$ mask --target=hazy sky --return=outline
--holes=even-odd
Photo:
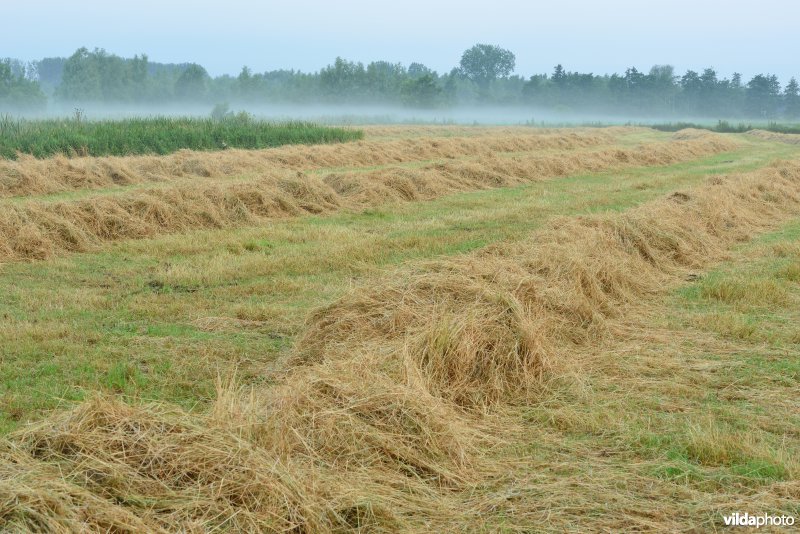
[[[800,75],[800,0],[658,0],[564,0],[528,1],[491,0],[473,1],[398,0],[394,2],[358,0],[286,0],[282,1],[210,0],[177,1],[161,0],[30,0],[24,1],[0,0],[0,55],[28,60],[49,56],[67,56],[80,46],[99,47],[123,56],[146,52],[154,62],[200,62],[213,75],[238,72],[244,64],[258,72],[279,68],[298,68],[305,71],[318,70],[338,56],[365,62],[380,59],[407,64],[417,60],[441,72],[456,66],[464,49],[479,41],[510,48],[517,56],[517,74],[549,73],[559,61],[569,70],[600,73],[621,72],[630,65],[645,70],[657,63],[672,63],[679,71],[714,66],[722,76],[737,70],[748,76],[761,72],[777,73],[782,80]]]

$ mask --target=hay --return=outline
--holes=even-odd
[[[430,392],[465,407],[478,407],[525,398],[542,377],[558,366],[558,355],[563,347],[596,339],[605,332],[607,319],[646,297],[659,291],[665,284],[720,257],[723,250],[797,208],[800,201],[800,167],[789,166],[764,170],[756,175],[719,180],[689,193],[676,194],[621,214],[560,219],[522,243],[494,246],[468,255],[429,262],[400,270],[365,287],[355,288],[348,296],[313,315],[298,347],[295,363],[312,363],[364,353],[392,359],[397,381],[409,381],[409,368],[421,376]]]
[[[766,141],[785,143],[785,144],[800,145],[800,134],[787,134],[772,132],[765,130],[756,129],[746,132],[746,135]]]
[[[709,130],[694,128],[685,128],[675,132],[671,137],[676,140],[688,140],[708,138],[718,135]]]
[[[706,185],[674,194],[620,214],[607,214],[560,219],[520,243],[493,246],[464,256],[405,266],[381,279],[371,281],[311,317],[294,363],[276,387],[247,392],[221,383],[216,404],[209,414],[188,414],[149,405],[133,407],[116,400],[96,399],[13,434],[0,484],[3,497],[0,519],[12,527],[74,531],[134,530],[205,531],[213,529],[294,532],[468,530],[482,508],[475,506],[475,489],[501,468],[484,455],[505,434],[514,434],[513,423],[501,415],[483,416],[509,403],[531,401],[541,383],[557,375],[563,356],[606,336],[610,320],[719,258],[730,245],[800,212],[800,164],[784,164],[750,174],[713,179]],[[29,475],[17,481],[20,470]]]
[[[222,228],[260,223],[271,218],[323,213],[344,209],[358,209],[393,202],[428,200],[452,193],[518,185],[553,177],[642,165],[664,165],[729,150],[736,145],[717,137],[695,141],[656,143],[629,149],[608,149],[585,152],[548,155],[484,156],[468,162],[460,161],[428,164],[418,168],[391,168],[360,172],[346,172],[321,175],[297,173],[268,175],[242,182],[210,181],[200,184],[159,186],[139,191],[95,195],[74,200],[49,202],[37,200],[9,203],[0,213],[0,261],[43,259],[62,252],[85,251],[103,243],[125,239],[137,239],[198,229]],[[465,150],[474,150],[475,146],[467,144]]]
[[[486,156],[496,153],[526,152],[557,149],[566,150],[590,147],[612,142],[618,132],[588,131],[544,133],[528,130],[511,135],[507,133],[487,132],[481,136],[434,139],[425,138],[366,141],[333,145],[289,146],[263,150],[229,150],[217,152],[197,152],[186,150],[168,156],[88,157],[71,159],[63,156],[45,159],[22,155],[16,161],[0,160],[0,197],[52,194],[61,192],[109,188],[151,183],[170,183],[180,179],[195,181],[236,177],[274,175],[283,171],[346,167],[365,167],[471,156]]]

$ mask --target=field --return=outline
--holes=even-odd
[[[337,127],[327,127],[305,122],[270,123],[241,115],[219,120],[192,118],[168,118],[164,117],[95,121],[76,119],[27,120],[0,116],[0,158],[15,159],[21,155],[43,158],[56,155],[73,156],[113,156],[137,154],[168,155],[183,149],[200,150],[221,150],[225,148],[257,149],[292,144],[307,144],[341,142],[360,139],[363,134],[359,130]]]
[[[440,126],[367,126],[362,139],[344,143],[174,154],[0,159],[0,529],[56,532],[223,531],[361,532],[708,531],[723,529],[723,515],[739,512],[800,515],[800,145],[793,134],[756,131],[732,134],[686,129],[673,133],[633,127],[558,129]]]

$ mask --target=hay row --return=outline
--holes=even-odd
[[[800,213],[800,164],[783,164],[746,175],[711,179],[707,185],[674,194],[620,214],[573,217],[556,221],[524,242],[490,247],[461,257],[409,265],[361,287],[311,317],[293,366],[277,388],[246,393],[221,384],[215,408],[207,415],[189,415],[152,406],[128,406],[118,400],[96,399],[12,435],[0,480],[0,527],[57,532],[98,531],[136,531],[143,522],[151,531],[265,531],[328,532],[340,530],[397,531],[462,531],[477,527],[478,514],[491,510],[492,498],[482,501],[479,484],[503,469],[484,460],[482,453],[502,435],[513,435],[513,422],[497,414],[481,415],[491,405],[526,401],[548,377],[558,374],[559,358],[575,350],[591,350],[590,341],[602,337],[609,319],[623,315],[630,304],[646,300],[721,257],[732,244]]]
[[[766,141],[785,143],[784,144],[800,145],[800,134],[787,134],[772,132],[765,130],[756,129],[747,132],[746,135]]]
[[[571,154],[503,157],[487,156],[468,162],[457,161],[424,165],[419,168],[390,168],[364,172],[333,173],[323,176],[298,173],[272,175],[244,182],[222,182],[161,187],[121,194],[105,194],[69,201],[44,202],[35,200],[10,203],[0,213],[0,261],[44,259],[65,251],[85,251],[104,242],[151,237],[163,234],[255,224],[271,218],[375,206],[393,201],[402,202],[433,199],[451,193],[517,185],[552,177],[637,166],[666,165],[732,149],[735,145],[723,138],[680,142],[656,143],[629,149],[611,149]]]
[[[526,135],[502,135],[495,133],[472,137],[442,138],[421,138],[381,141],[368,140],[344,144],[289,146],[263,150],[230,150],[215,152],[197,152],[185,150],[169,156],[149,156],[74,158],[59,157],[40,159],[22,155],[17,161],[0,160],[0,197],[38,195],[86,189],[97,189],[153,182],[168,182],[180,178],[206,179],[245,175],[250,176],[273,174],[278,170],[311,170],[332,167],[363,167],[439,159],[450,159],[467,156],[488,156],[494,153],[523,152],[552,149],[567,150],[595,146],[613,141],[618,131],[577,131],[542,134],[532,130]]]

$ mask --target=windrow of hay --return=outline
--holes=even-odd
[[[785,144],[800,145],[800,134],[787,134],[772,132],[765,130],[756,129],[747,132],[746,135],[767,141],[785,143]]]
[[[153,188],[116,194],[100,194],[73,200],[12,202],[0,212],[0,261],[48,258],[56,253],[67,251],[84,251],[104,242],[209,228],[220,228],[253,224],[270,218],[329,212],[345,208],[353,209],[375,206],[391,201],[403,202],[433,199],[451,193],[517,185],[547,178],[626,167],[664,165],[729,150],[736,145],[727,140],[715,138],[695,141],[656,143],[628,149],[609,149],[578,153],[535,156],[531,155],[508,157],[486,156],[470,162],[433,163],[417,168],[392,168],[361,172],[335,173],[322,176],[312,174],[274,175],[243,182],[214,182]]]
[[[368,140],[344,144],[288,146],[263,150],[229,150],[217,152],[197,152],[186,150],[167,156],[149,156],[74,158],[59,157],[40,159],[22,155],[15,161],[0,160],[0,197],[50,194],[59,192],[113,187],[152,182],[166,182],[181,178],[220,178],[245,175],[250,176],[272,175],[281,170],[310,170],[333,167],[363,167],[469,156],[488,156],[494,153],[525,152],[552,149],[567,150],[600,145],[614,141],[617,132],[593,131],[575,131],[544,134],[531,129],[527,135],[500,135],[495,133],[472,137],[440,138],[419,138],[377,141]]]
[[[398,381],[409,381],[408,368],[436,395],[468,408],[523,398],[550,370],[559,368],[558,354],[565,348],[595,338],[606,330],[606,320],[660,288],[677,274],[701,267],[717,257],[731,244],[797,210],[800,203],[800,166],[786,165],[743,177],[720,179],[691,193],[677,192],[668,198],[619,214],[571,218],[557,221],[525,242],[491,247],[468,255],[426,263],[396,272],[370,286],[357,288],[349,296],[314,314],[299,344],[297,362],[317,362],[364,353],[391,358]]]
[[[557,221],[522,243],[496,246],[460,257],[411,265],[362,286],[312,317],[294,363],[275,387],[246,392],[221,384],[216,404],[207,415],[189,415],[151,406],[128,406],[117,400],[95,399],[14,434],[7,448],[10,461],[0,475],[0,527],[72,531],[137,530],[139,520],[152,530],[189,531],[226,530],[320,532],[340,531],[474,531],[482,505],[479,493],[502,468],[487,461],[484,452],[502,436],[514,434],[513,422],[498,414],[483,415],[476,408],[526,399],[544,378],[557,374],[559,359],[603,335],[609,319],[715,260],[732,244],[800,212],[800,164],[783,164],[747,175],[711,179],[707,185],[679,192],[621,214],[575,217]],[[21,465],[30,476],[18,477]]]
[[[699,139],[713,137],[719,135],[709,130],[696,128],[685,128],[675,132],[671,137],[676,140],[686,140]]]

